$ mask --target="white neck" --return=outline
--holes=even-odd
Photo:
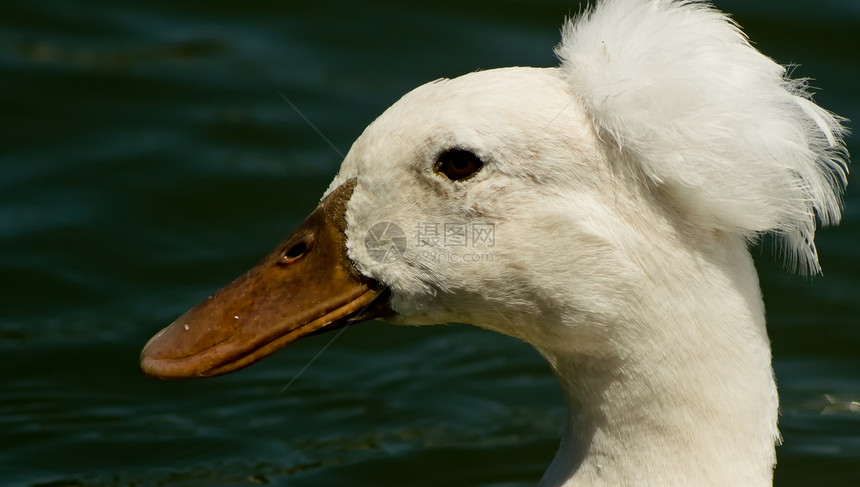
[[[569,407],[569,417],[559,451],[539,486],[698,485],[729,485],[762,486],[772,484],[778,401],[772,373],[769,342],[764,327],[764,311],[755,270],[744,241],[737,239],[723,247],[722,257],[697,262],[697,277],[666,275],[661,282],[649,284],[653,301],[643,303],[634,323],[616,323],[619,333],[639,332],[618,341],[624,345],[611,353],[595,356],[541,349],[561,382]],[[654,292],[653,286],[662,287],[664,292]]]

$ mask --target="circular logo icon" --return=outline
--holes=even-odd
[[[401,258],[406,250],[407,246],[407,239],[405,234],[401,228],[396,224],[392,222],[380,222],[373,225],[368,231],[365,238],[365,247],[370,257],[380,263],[386,263],[395,261]]]

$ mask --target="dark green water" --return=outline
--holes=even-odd
[[[579,8],[569,2],[375,2],[359,6],[351,2],[51,1],[4,0],[0,5],[0,435],[0,486],[62,486],[369,485],[534,486],[553,454],[564,409],[553,377],[536,353],[518,341],[462,326],[409,329],[371,323],[347,330],[285,391],[284,387],[331,339],[326,335],[306,339],[244,371],[215,380],[167,383],[145,379],[138,373],[137,356],[146,339],[180,313],[254,263],[314,207],[352,141],[372,119],[407,90],[435,78],[506,65],[549,66],[563,16]],[[817,240],[825,276],[810,281],[782,272],[767,251],[757,251],[783,408],[777,486],[860,485],[860,413],[828,408],[825,394],[847,401],[860,400],[860,182],[850,184],[843,225],[821,231]],[[799,63],[795,76],[814,76],[820,105],[860,121],[860,4],[856,0],[717,2],[742,24],[759,48],[783,63]],[[337,147],[333,150],[281,97],[290,99]],[[855,137],[848,148],[860,154]]]

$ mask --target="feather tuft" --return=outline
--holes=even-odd
[[[699,226],[738,233],[751,240],[770,232],[784,241],[787,264],[803,273],[821,272],[814,242],[816,218],[824,225],[837,223],[841,215],[841,201],[848,174],[844,120],[813,103],[806,80],[790,79],[785,68],[753,48],[736,23],[706,2],[671,0],[604,0],[563,27],[563,40],[556,50],[566,79],[589,113],[599,134],[638,162],[646,175],[675,198],[677,204]]]

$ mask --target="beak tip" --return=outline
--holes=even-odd
[[[146,349],[141,356],[140,361],[140,368],[142,373],[147,377],[165,380],[173,380],[200,377],[206,377],[205,372],[196,372],[188,371],[186,365],[175,360],[154,358],[146,355]]]
[[[162,330],[150,339],[142,349],[139,359],[139,364],[141,372],[148,377],[167,380],[175,379],[179,379],[198,376],[195,374],[190,374],[184,361],[172,356],[170,344],[170,340],[165,339],[165,333],[169,327]]]
[[[142,349],[139,359],[139,365],[143,374],[149,377],[159,377],[158,371],[159,367],[154,364],[159,361],[153,357],[153,344],[156,342],[163,332],[163,330],[151,338]]]
[[[167,378],[164,372],[164,368],[159,366],[159,360],[145,356],[145,350],[140,359],[140,370],[146,377],[162,379]]]

